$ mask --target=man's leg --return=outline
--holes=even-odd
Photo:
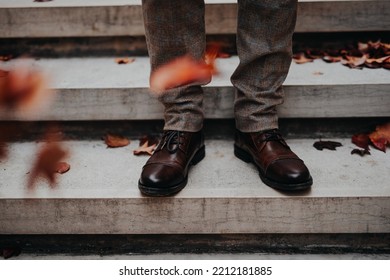
[[[204,13],[204,0],[189,0],[185,1],[179,0],[143,0],[142,5],[147,44],[151,63],[152,72],[161,66],[181,56],[188,54],[197,60],[201,60],[204,54],[206,42],[205,34]],[[202,127],[203,123],[203,109],[202,111],[203,93],[201,88],[202,82],[194,83],[169,90],[161,94],[159,99],[163,104],[165,108],[165,123],[164,130],[177,130],[193,132],[199,131]]]
[[[277,131],[278,121],[276,106],[283,102],[283,94],[282,85],[288,73],[292,56],[292,37],[295,25],[297,0],[239,0],[237,40],[237,49],[240,60],[240,64],[232,76],[231,81],[236,88],[235,111],[236,125],[237,129],[235,147],[235,154],[240,158],[248,162],[254,162],[258,168],[263,182],[272,187],[285,190],[295,190],[308,188],[312,181],[309,172],[303,162],[293,153]]]
[[[187,182],[189,167],[201,161],[205,154],[203,135],[201,131],[203,123],[203,112],[202,108],[203,94],[201,87],[202,82],[196,82],[168,90],[159,95],[159,99],[165,107],[164,115],[165,123],[163,136],[154,153],[143,168],[139,182],[139,189],[143,194],[153,196],[162,196],[171,195],[183,189]],[[183,55],[189,55],[198,60],[202,59],[205,49],[204,0],[190,0],[186,1],[178,0],[143,0],[142,4],[147,43],[151,64],[152,72],[161,66]]]

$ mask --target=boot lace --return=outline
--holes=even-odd
[[[183,144],[182,139],[182,137],[184,133],[179,131],[166,131],[163,136],[163,140],[160,150],[166,147],[169,152],[171,153],[175,153],[181,144]]]
[[[286,147],[289,148],[288,144],[285,141],[278,130],[276,129],[272,130],[271,130],[264,132],[264,134],[265,138],[263,139],[258,138],[258,143],[273,141],[279,142],[280,143]]]

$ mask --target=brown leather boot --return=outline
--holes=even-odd
[[[139,181],[139,189],[144,195],[153,196],[168,196],[177,193],[186,186],[188,177],[188,172],[190,165],[194,165],[201,161],[205,156],[205,152],[204,139],[202,131],[194,132],[166,131],[163,136],[153,155],[149,159],[144,166]]]
[[[312,179],[308,169],[300,158],[292,151],[277,130],[271,130],[263,132],[249,133],[243,133],[237,130],[236,131],[234,150],[235,156],[246,162],[253,162],[259,171],[260,177],[265,184],[273,188],[285,191],[291,191],[308,189],[312,184]]]

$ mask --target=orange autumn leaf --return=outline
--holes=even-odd
[[[215,63],[215,59],[217,58],[220,48],[217,44],[212,44],[207,49],[203,60],[198,61],[188,55],[182,56],[162,66],[152,73],[150,80],[150,87],[151,91],[158,94],[163,92],[166,90],[181,86],[190,84],[194,82],[206,83],[210,82],[213,75],[218,73]]]
[[[131,63],[135,61],[135,58],[130,58],[124,57],[126,58],[116,58],[115,61],[117,64],[127,64]]]
[[[154,151],[155,147],[156,149],[157,144],[153,144],[149,146],[149,142],[147,141],[145,141],[142,145],[135,150],[133,152],[134,155],[143,155],[147,154],[148,155],[152,155]]]
[[[303,63],[313,62],[313,59],[311,58],[307,58],[304,53],[297,53],[299,54],[294,54],[293,57],[294,62],[298,64],[305,64]]]
[[[48,82],[46,77],[39,71],[30,67],[19,65],[8,71],[4,70],[0,70],[0,106],[8,110],[15,110],[19,112],[24,112],[29,113],[38,111],[42,109],[43,105],[47,105],[51,98],[51,92],[48,88]]]
[[[130,144],[130,141],[125,137],[119,135],[107,134],[104,138],[105,144],[106,142],[107,147],[113,148],[122,147],[126,146]]]
[[[156,146],[159,142],[159,137],[151,135],[146,135],[142,137],[139,140],[139,145],[141,146],[146,142],[148,142],[148,145],[151,145],[156,144]]]
[[[158,93],[162,93],[163,91],[191,83],[197,81],[205,83],[209,82],[211,78],[211,72],[209,67],[203,62],[196,61],[192,57],[188,56],[184,56],[173,61],[163,66],[158,69],[151,75],[150,82],[150,88],[152,92]]]
[[[369,137],[373,145],[378,149],[384,152],[386,152],[386,146],[390,144],[390,123],[389,123],[377,126],[376,131],[373,132],[369,134]]]
[[[50,142],[45,144],[38,153],[36,159],[29,177],[27,186],[31,190],[35,185],[39,177],[41,177],[47,180],[53,188],[56,184],[56,180],[55,173],[57,172],[59,163],[68,156],[68,152],[57,142]]]

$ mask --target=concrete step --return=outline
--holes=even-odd
[[[144,35],[140,0],[116,0],[112,1],[106,0],[93,1],[59,0],[42,3],[37,3],[30,0],[2,0],[0,4],[0,38],[49,37],[112,36],[133,36]],[[386,0],[299,0],[297,32],[325,32],[360,31],[388,31],[390,24],[390,2]],[[206,11],[206,28],[208,34],[227,34],[236,32],[236,18],[237,6],[236,1],[229,0],[219,1],[208,0]]]
[[[260,181],[257,170],[251,165],[241,161],[233,156],[233,143],[229,140],[207,140],[206,145],[206,159],[192,168],[187,187],[175,197],[161,198],[150,198],[141,196],[136,185],[141,169],[148,157],[135,157],[132,152],[138,145],[138,141],[132,141],[131,145],[124,148],[108,149],[102,141],[65,141],[64,145],[71,150],[71,157],[67,160],[71,166],[70,171],[58,176],[59,185],[51,189],[43,180],[33,192],[26,189],[26,182],[36,150],[42,144],[34,142],[13,143],[10,147],[9,160],[0,162],[0,234],[178,234],[283,233],[288,234],[347,233],[390,233],[390,156],[377,150],[371,150],[372,156],[361,157],[349,154],[354,146],[349,139],[336,139],[344,145],[335,151],[318,151],[312,147],[314,139],[293,139],[288,141],[293,150],[303,158],[311,171],[315,183],[309,192],[288,195],[269,188]]]
[[[48,111],[40,112],[33,116],[33,120],[139,120],[162,119],[163,115],[163,109],[161,104],[149,94],[149,61],[147,57],[136,57],[135,62],[124,65],[118,65],[113,58],[75,58],[30,60],[31,63],[47,71],[52,77],[52,87],[57,90],[58,94],[55,102]],[[360,70],[350,69],[338,63],[328,64],[317,59],[315,62],[299,65],[292,63],[290,73],[285,83],[286,101],[279,109],[279,115],[283,118],[369,117],[388,117],[390,113],[390,94],[389,71],[384,69],[366,69]],[[233,109],[234,89],[230,82],[230,76],[238,64],[238,57],[232,57],[228,59],[218,59],[217,64],[220,74],[214,77],[213,81],[205,87],[205,117],[211,119],[233,118]],[[19,117],[0,112],[0,118],[4,120],[17,120]],[[14,61],[0,62],[0,67],[6,68],[11,66]]]

